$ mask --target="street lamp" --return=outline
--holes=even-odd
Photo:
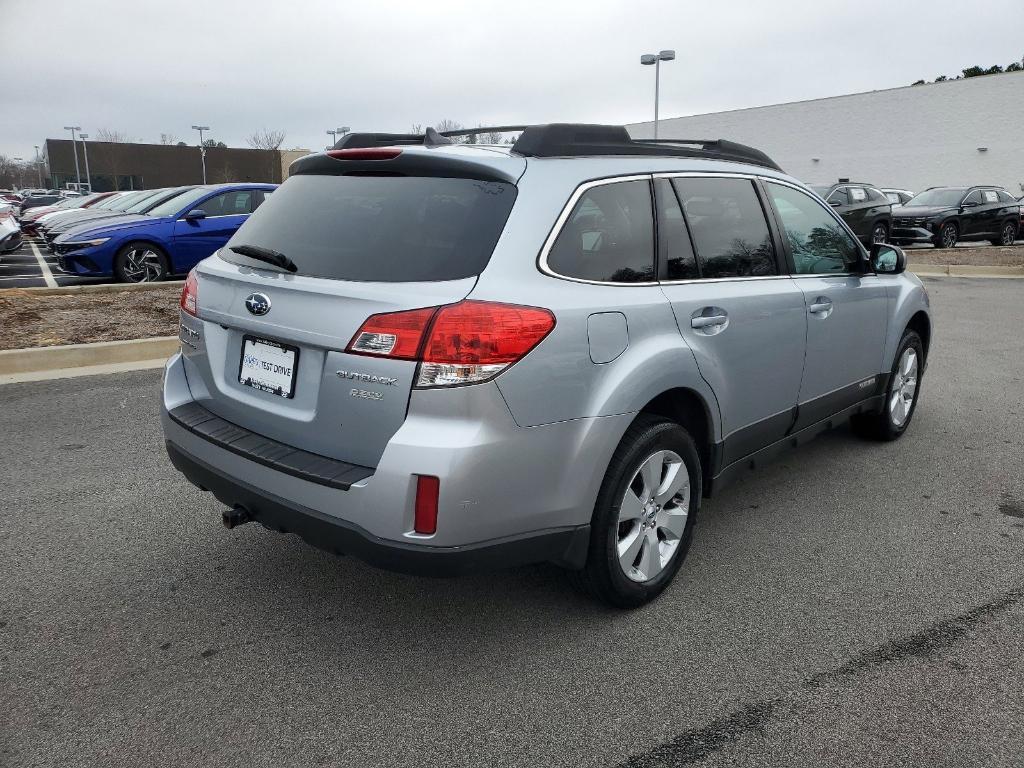
[[[203,132],[211,130],[209,126],[203,126],[193,125],[191,129],[199,131],[201,153],[202,173],[203,184],[207,184],[205,162],[205,147],[203,137]]]
[[[347,133],[350,132],[350,128],[348,126],[345,126],[334,129],[330,129],[326,131],[327,134],[332,136],[332,148],[337,142],[337,135],[340,134],[343,136]]]
[[[79,139],[82,140],[85,165],[86,183],[88,190],[91,194],[91,177],[89,167],[86,138],[89,138],[89,134],[79,133]],[[83,190],[79,189],[80,193]]]
[[[65,126],[64,129],[70,131],[72,136],[74,157],[76,173],[77,186],[80,190],[81,184],[81,179],[77,155],[77,145],[75,131],[79,131],[82,129],[78,126]]]
[[[660,72],[660,61],[670,61],[675,59],[675,50],[663,50],[656,54],[646,54],[641,56],[640,64],[645,65],[654,65],[656,73],[655,96],[654,125],[654,138],[658,139],[658,120],[659,98]]]
[[[36,163],[38,179],[38,184],[41,189],[42,183],[41,168],[42,164],[39,152],[39,145],[34,145],[36,159]]]
[[[24,173],[23,158],[19,157],[14,157],[13,160],[19,163],[18,174],[19,172],[19,189],[24,189]]]

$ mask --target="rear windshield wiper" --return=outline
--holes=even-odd
[[[243,245],[231,246],[230,250],[243,256],[274,265],[290,272],[297,272],[298,268],[296,264],[286,255],[271,249],[250,245],[241,244]]]

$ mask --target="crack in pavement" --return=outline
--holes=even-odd
[[[873,667],[900,662],[911,658],[926,659],[939,651],[953,647],[971,630],[1020,602],[1024,595],[1024,589],[1017,588],[959,615],[938,621],[918,633],[884,643],[852,658],[838,668],[816,674],[801,683],[800,690],[815,689],[826,683],[861,674]],[[620,763],[618,768],[653,768],[696,764],[750,732],[758,730],[786,703],[787,695],[748,703],[702,727],[686,731],[642,753],[635,755]]]

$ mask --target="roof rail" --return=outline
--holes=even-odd
[[[767,154],[755,148],[723,139],[633,139],[624,126],[588,124],[554,123],[542,125],[482,127],[439,132],[429,127],[424,134],[347,133],[335,145],[336,149],[404,145],[438,146],[451,143],[450,138],[488,133],[520,132],[518,139],[510,149],[517,154],[536,157],[572,157],[605,155],[656,156],[668,156],[723,160],[757,165],[783,171]]]

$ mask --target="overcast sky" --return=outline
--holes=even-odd
[[[806,0],[683,2],[584,0],[570,2],[421,0],[388,2],[221,0],[0,0],[0,84],[0,153],[28,158],[45,137],[68,137],[61,127],[75,123],[91,134],[102,128],[121,131],[140,141],[157,142],[163,132],[195,144],[192,123],[212,126],[211,137],[237,147],[257,127],[285,130],[285,147],[321,148],[329,141],[324,130],[346,124],[357,130],[408,130],[411,123],[433,124],[446,117],[468,125],[566,121],[626,123],[652,118],[654,69],[639,65],[640,54],[674,47],[678,59],[662,67],[661,116],[670,117],[895,87],[980,65],[1007,64],[1024,56],[1024,1],[906,0]]]

